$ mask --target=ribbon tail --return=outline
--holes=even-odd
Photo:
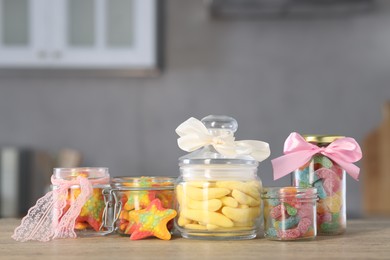
[[[20,242],[25,242],[31,240],[35,240],[43,242],[46,242],[52,239],[54,234],[52,224],[52,211],[54,203],[53,196],[53,192],[51,191],[44,196],[37,200],[36,204],[30,208],[26,216],[21,220],[21,225],[17,227],[14,231],[12,238]]]
[[[66,212],[61,218],[58,224],[55,228],[54,233],[54,238],[76,238],[77,236],[74,230],[76,220],[80,213],[82,208],[91,195],[93,190],[92,185],[87,178],[78,176],[80,184],[80,188],[81,192],[76,199],[70,206],[70,207]]]
[[[358,178],[359,176],[360,168],[355,165],[352,163],[341,160],[334,156],[328,154],[325,156],[327,156],[335,162],[348,173],[351,177],[357,181],[359,180]]]
[[[299,151],[281,156],[270,161],[272,162],[274,175],[274,180],[276,180],[285,176],[297,169],[306,163],[311,160],[312,156],[318,152],[315,150],[305,150],[303,151]]]
[[[266,159],[270,156],[271,152],[268,143],[262,141],[252,140],[243,140],[241,141],[237,141],[235,142],[237,147],[238,153],[245,154],[249,154],[259,162],[260,162]],[[244,148],[242,152],[241,148]]]

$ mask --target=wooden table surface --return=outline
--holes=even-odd
[[[347,233],[339,236],[322,236],[313,241],[304,241],[289,242],[269,241],[263,238],[257,238],[252,240],[236,241],[210,241],[192,240],[175,237],[169,241],[163,241],[155,238],[136,241],[131,241],[127,238],[116,235],[94,238],[62,239],[44,243],[35,241],[22,243],[14,241],[11,237],[14,229],[21,221],[13,219],[0,219],[0,260],[17,259],[38,259],[42,260],[51,259],[61,260],[88,259],[165,259],[169,258],[182,259],[196,259],[200,260],[209,259],[305,259],[390,259],[390,219],[379,219],[349,220]]]

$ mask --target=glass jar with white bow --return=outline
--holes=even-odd
[[[179,158],[180,174],[175,186],[175,192],[177,200],[176,208],[178,215],[175,221],[176,226],[183,238],[220,240],[231,239],[235,240],[242,239],[250,239],[256,237],[262,217],[262,204],[260,196],[262,185],[261,181],[257,174],[258,163],[269,157],[270,151],[268,143],[253,140],[235,141],[234,133],[237,129],[237,122],[233,117],[209,115],[200,121],[194,118],[190,118],[179,126],[176,131],[179,136],[178,144],[181,149],[191,153]]]

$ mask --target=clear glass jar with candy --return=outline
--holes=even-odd
[[[346,213],[346,171],[336,163],[325,155],[318,153],[313,156],[311,160],[294,171],[292,175],[292,185],[300,187],[316,187],[319,199],[317,203],[317,227],[319,235],[335,235],[344,233],[346,230],[346,224],[347,220]],[[314,144],[319,147],[325,147],[337,139],[344,138],[344,136],[324,135],[304,135],[305,140],[310,143]]]
[[[74,222],[74,231],[77,236],[84,236],[105,235],[113,231],[109,222],[112,217],[111,215],[112,209],[108,206],[111,199],[109,195],[110,185],[110,176],[107,168],[89,167],[83,168],[54,168],[52,177],[53,189],[60,192],[54,192],[54,198],[55,204],[53,208],[53,216],[54,221],[59,221],[53,225],[55,226],[67,224],[63,228],[64,230],[73,225],[73,220],[68,223],[67,219],[73,219],[74,212],[79,212]],[[65,187],[65,192],[60,191]]]
[[[273,240],[307,240],[314,239],[317,233],[316,218],[316,207],[317,193],[316,188],[282,187],[265,187],[260,195],[264,202],[264,237]]]
[[[117,233],[126,236],[130,236],[131,240],[141,239],[150,236],[154,236],[166,240],[170,239],[173,227],[173,219],[176,214],[170,218],[168,215],[172,215],[174,207],[174,186],[175,178],[169,177],[156,177],[142,176],[140,177],[117,177],[112,179],[111,186],[112,188],[111,193],[113,197],[114,205],[114,223]],[[140,232],[140,225],[145,225],[142,229],[148,232],[148,234]],[[147,222],[154,224],[147,227]],[[154,204],[155,213],[151,208]],[[169,211],[169,214],[163,214],[161,213]],[[143,223],[141,218],[145,218],[145,223]]]
[[[237,130],[237,120],[227,116],[209,116],[200,120],[191,118],[179,126],[175,131],[181,136],[178,141],[180,148],[186,151],[193,152],[179,158],[180,174],[175,186],[175,192],[177,201],[176,208],[178,215],[175,220],[175,224],[182,237],[193,239],[228,240],[252,239],[256,236],[261,223],[262,203],[260,196],[262,183],[257,174],[258,162],[267,158],[270,152],[268,144],[260,141],[234,141],[233,133]],[[255,151],[256,144],[260,154],[256,160],[250,153]],[[240,148],[244,148],[245,152],[239,152]]]

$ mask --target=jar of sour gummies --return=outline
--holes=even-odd
[[[313,156],[311,160],[294,171],[292,175],[292,183],[294,186],[305,187],[316,187],[317,189],[319,199],[317,203],[317,217],[318,233],[324,235],[343,234],[346,230],[346,172],[341,166],[323,154],[318,153]],[[343,136],[317,135],[305,135],[304,137],[307,142],[314,144],[319,147],[326,147],[335,140],[345,137]]]
[[[191,153],[179,158],[180,175],[175,185],[175,192],[177,200],[176,208],[178,215],[174,223],[183,238],[220,240],[225,239],[250,239],[255,237],[260,226],[262,202],[260,196],[262,184],[257,174],[258,163],[270,155],[269,146],[265,142],[249,140],[245,141],[235,141],[233,135],[237,128],[236,120],[227,116],[207,116],[200,121],[194,118],[190,118],[179,126],[176,130],[180,137],[178,143],[180,148]]]
[[[317,231],[316,220],[316,207],[317,193],[315,188],[311,187],[307,188],[291,187],[265,187],[262,192],[262,198],[264,201],[264,236],[271,240],[300,240],[315,239]]]

